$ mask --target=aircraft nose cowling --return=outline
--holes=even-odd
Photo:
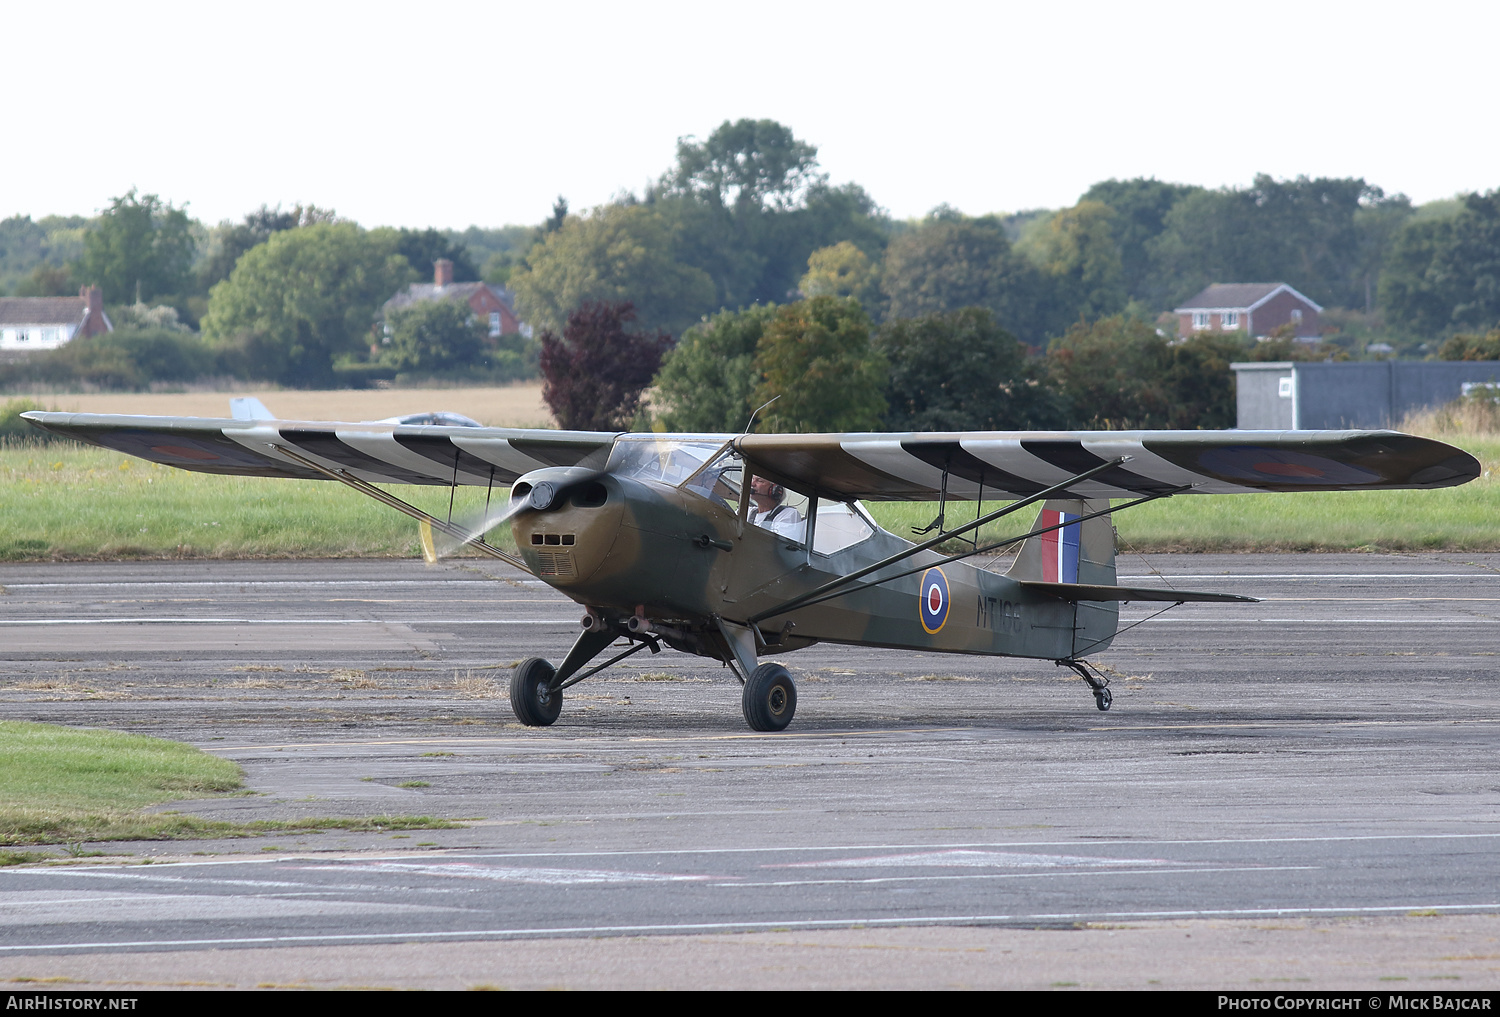
[[[551,585],[567,588],[585,582],[599,570],[613,547],[622,522],[624,502],[615,479],[591,469],[566,467],[537,470],[518,479],[512,490],[512,499],[527,498],[529,505],[512,518],[512,530],[521,557],[532,571]]]

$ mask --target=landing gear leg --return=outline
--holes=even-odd
[[[1095,698],[1097,707],[1101,712],[1109,710],[1112,703],[1112,694],[1109,688],[1108,678],[1099,673],[1095,667],[1080,659],[1057,660],[1056,665],[1069,667],[1082,677],[1089,686]]]

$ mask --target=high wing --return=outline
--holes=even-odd
[[[1070,487],[1071,496],[1088,499],[1121,498],[1170,492],[1216,494],[1262,491],[1330,491],[1439,488],[1463,484],[1477,477],[1482,467],[1472,455],[1445,443],[1392,431],[1315,431],[1153,431],[901,433],[743,435],[734,444],[753,470],[787,486],[836,500],[934,500],[942,494],[958,500],[1024,498],[1125,455],[1131,460]]]
[[[1392,431],[1199,431],[868,433],[717,436],[735,446],[755,472],[802,491],[838,500],[996,499],[1027,497],[1125,455],[1130,459],[1068,489],[1077,498],[1122,498],[1170,492],[1212,494],[1264,491],[1328,491],[1435,488],[1460,485],[1478,476],[1482,468],[1473,456],[1445,443]],[[296,459],[305,459],[371,483],[506,486],[530,470],[554,466],[604,466],[617,433],[529,429],[421,426],[393,424],[86,414],[32,411],[22,416],[53,433],[192,471],[238,475],[316,479],[326,477]]]
[[[278,450],[282,448],[331,470],[346,470],[362,482],[431,485],[509,486],[520,475],[548,466],[603,465],[615,440],[616,433],[528,429],[420,426],[380,423],[354,423],[33,412],[23,414],[31,423],[52,433],[190,471],[236,475],[327,480],[326,476]]]

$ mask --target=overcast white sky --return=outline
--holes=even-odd
[[[1500,3],[1429,0],[1421,4],[1112,2],[694,3],[169,3],[138,0],[128,4],[5,4],[2,27],[11,59],[0,172],[0,214],[92,213],[132,186],[160,195],[208,222],[238,217],[261,204],[315,202],[369,225],[456,227],[540,222],[559,193],[578,211],[640,186],[671,165],[678,135],[706,135],[724,119],[774,117],[816,146],[834,182],[858,181],[896,217],[916,216],[945,201],[971,214],[1071,204],[1094,180],[1142,176],[1214,186],[1247,184],[1254,174],[1356,176],[1421,201],[1500,186],[1500,87],[1493,72]]]

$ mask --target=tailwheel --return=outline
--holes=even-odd
[[[1097,709],[1102,712],[1108,711],[1112,703],[1112,693],[1108,686],[1108,679],[1087,662],[1081,659],[1065,659],[1056,661],[1056,665],[1069,667],[1084,679],[1089,686],[1096,701]]]
[[[776,663],[767,663],[759,666],[753,671],[743,687],[742,706],[745,719],[750,728],[757,731],[781,731],[789,725],[795,713],[797,698],[795,686],[787,669]]]
[[[558,719],[562,705],[562,690],[551,686],[557,671],[549,662],[541,658],[528,658],[516,666],[511,679],[509,692],[512,709],[517,719],[523,724],[529,726],[550,726]]]

